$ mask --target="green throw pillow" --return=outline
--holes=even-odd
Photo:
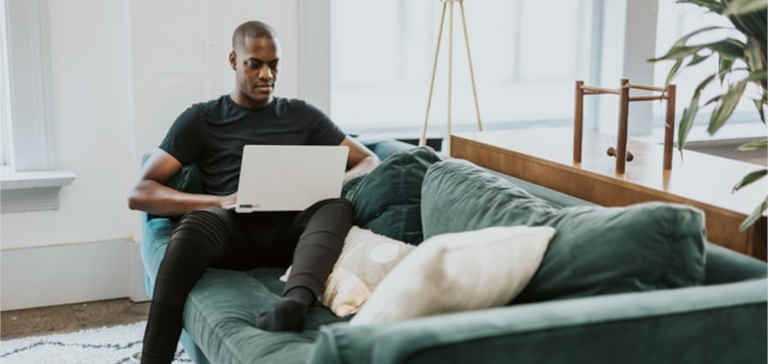
[[[417,147],[394,153],[387,158],[376,168],[367,174],[349,181],[344,186],[343,195],[346,199],[352,202],[355,208],[355,224],[361,227],[397,240],[412,244],[418,244],[423,240],[422,233],[420,207],[422,181],[429,166],[442,159],[431,147]]]
[[[592,206],[581,206],[558,208],[518,187],[511,181],[462,160],[449,160],[431,165],[425,177],[422,190],[422,215],[424,239],[443,233],[473,230],[492,226],[545,225],[554,227],[557,232],[550,244],[539,269],[526,288],[514,302],[523,302],[680,287],[701,284],[704,278],[705,236],[704,214],[699,210],[685,205],[655,202],[619,208]]]

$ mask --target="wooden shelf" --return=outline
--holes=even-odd
[[[626,163],[626,173],[620,174],[615,173],[615,159],[605,154],[608,147],[615,146],[617,138],[584,132],[581,163],[573,163],[572,128],[544,128],[525,130],[459,133],[451,136],[451,156],[469,160],[476,164],[605,206],[621,206],[650,201],[677,202],[697,207],[705,211],[708,239],[715,243],[766,260],[766,215],[762,216],[751,228],[744,232],[738,230],[740,224],[768,194],[768,179],[763,179],[732,194],[731,189],[746,174],[761,168],[761,166],[686,150],[683,155],[675,150],[671,171],[662,170],[663,145],[629,139],[628,149],[634,156],[634,160]]]

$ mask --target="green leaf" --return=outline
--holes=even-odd
[[[690,102],[689,106],[685,108],[679,124],[678,137],[678,148],[681,154],[686,142],[687,137],[689,134],[699,107],[699,99],[702,91],[717,75],[717,73],[711,75],[706,78],[698,85]]]
[[[698,85],[694,91],[694,95],[693,97],[697,99],[699,98],[701,93],[706,86],[717,76],[717,72],[716,74],[712,74],[706,78]]]
[[[690,104],[687,108],[685,108],[679,124],[678,137],[678,143],[677,141],[678,148],[682,157],[682,152],[686,142],[687,137],[689,134],[693,124],[693,121],[698,111],[698,97],[693,97]]]
[[[733,112],[739,101],[744,91],[748,80],[744,79],[729,87],[727,92],[723,96],[720,104],[713,112],[709,122],[708,133],[711,135],[715,134],[724,124]]]
[[[739,152],[740,151],[747,151],[759,149],[768,147],[768,139],[764,139],[762,140],[756,141],[744,144],[738,147]]]
[[[704,7],[710,10],[719,14],[725,10],[725,6],[718,1],[712,0],[678,0],[678,3],[689,3]]]
[[[761,120],[764,124],[766,123],[764,111],[763,106],[763,102],[759,99],[753,99],[753,101],[757,109],[760,116]]]
[[[764,0],[733,0],[728,3],[727,7],[723,13],[723,15],[740,15],[764,9],[768,8],[768,1]]]
[[[756,221],[761,217],[763,213],[768,207],[768,195],[752,212],[749,217],[744,220],[740,226],[740,231],[744,231],[747,229]]]
[[[756,81],[765,80],[768,75],[768,71],[762,69],[760,70],[754,71],[749,74],[749,76],[744,80],[749,81]]]
[[[703,56],[699,55],[698,53],[694,54],[691,60],[685,67],[689,67],[700,63],[704,61],[709,58],[712,54],[716,54],[713,52]]]
[[[660,57],[648,59],[647,62],[655,62],[663,60],[675,60],[684,58],[696,53],[700,50],[706,46],[700,45],[698,46],[673,46],[667,53]]]
[[[682,59],[678,59],[670,70],[666,79],[665,84],[665,88],[667,88],[677,73],[684,59],[680,58]]]
[[[707,106],[712,103],[720,101],[722,99],[723,95],[718,95],[716,96],[715,96],[706,101],[703,106]]]
[[[694,54],[703,49],[710,49],[721,54],[719,55],[724,56],[731,58],[743,58],[744,54],[744,49],[746,45],[742,42],[733,38],[727,38],[719,41],[701,44],[687,46],[681,45],[675,45],[664,55],[660,57],[648,59],[647,62],[656,62],[662,60],[667,60],[684,58]]]
[[[764,68],[761,61],[762,61],[760,54],[760,45],[756,39],[750,39],[746,46],[744,50],[745,62],[750,70],[753,71],[759,70]]]
[[[722,56],[727,56],[730,58],[742,58],[744,54],[745,43],[739,40],[732,38],[728,38],[723,40],[715,42],[704,44],[705,47],[717,52]]]
[[[686,45],[686,42],[692,37],[701,33],[713,30],[720,29],[727,29],[727,27],[715,26],[710,26],[702,28],[690,32],[679,39],[673,44],[673,47],[678,46],[682,46]]]
[[[665,56],[654,59],[649,59],[648,62],[653,62],[664,59],[671,59],[666,57],[673,56],[676,61],[675,65],[671,68],[666,80],[665,86],[668,86],[679,70],[682,60],[688,55],[693,54],[693,59],[685,66],[692,66],[705,60],[715,52],[712,52],[703,57],[697,54],[698,50],[685,47],[686,42],[692,37],[701,33],[717,29],[725,29],[725,27],[715,26],[709,26],[691,32],[685,35],[676,41]]]
[[[759,40],[761,44],[765,44],[766,34],[766,23],[768,19],[766,11],[759,11],[740,15],[731,15],[727,17],[735,27],[737,29],[741,32],[748,38],[755,38]]]
[[[768,173],[768,169],[762,169],[760,170],[754,171],[748,174],[737,184],[733,187],[732,192],[735,192],[740,189],[764,177]]]
[[[724,81],[725,75],[730,71],[732,67],[734,62],[733,59],[727,56],[723,56],[721,53],[719,61],[719,77],[721,85]]]

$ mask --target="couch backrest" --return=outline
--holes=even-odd
[[[740,281],[768,277],[768,266],[765,262],[729,249],[708,242],[706,243],[705,274],[704,284],[706,285]],[[527,192],[546,201],[550,204],[560,208],[574,206],[597,205],[593,203],[514,177],[497,172],[488,170],[492,174],[499,176],[510,181]]]

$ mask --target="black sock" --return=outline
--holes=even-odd
[[[289,290],[280,300],[271,311],[263,312],[255,325],[258,328],[269,331],[300,331],[303,327],[305,318],[311,304],[316,299],[314,293],[309,289],[302,286],[298,286]]]

